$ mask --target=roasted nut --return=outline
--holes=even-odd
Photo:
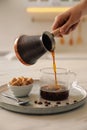
[[[14,78],[9,82],[10,85],[15,86],[19,86],[28,85],[33,83],[33,79],[31,78],[29,78],[21,76],[22,77]]]

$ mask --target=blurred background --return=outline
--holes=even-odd
[[[22,34],[33,35],[40,35],[45,31],[50,31],[51,33],[51,27],[54,20],[55,16],[63,12],[72,6],[78,3],[81,0],[0,0],[0,51],[14,51],[13,47],[14,43],[14,41],[16,38],[18,36]],[[84,55],[86,56],[87,48],[87,31],[86,33],[87,27],[87,18],[85,17],[84,17],[76,30],[68,35],[69,36],[64,36],[64,38],[55,38],[56,42],[56,52],[59,53],[66,54],[64,53],[73,54],[73,53],[77,55],[73,55],[76,56],[79,54],[80,54],[80,56]]]

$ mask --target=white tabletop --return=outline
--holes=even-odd
[[[11,112],[0,108],[0,130],[37,130],[35,129],[42,130],[54,130],[52,129],[59,130],[57,129],[64,130],[62,129],[66,130],[70,129],[71,130],[87,130],[87,102],[85,105],[79,108],[69,112],[60,114],[51,115],[37,116],[27,115]],[[40,75],[40,69],[44,67],[51,66],[52,66],[52,62],[51,58],[46,58],[48,59],[43,58],[39,59],[37,63],[32,66],[25,66],[22,64],[17,60],[13,58],[9,58],[5,56],[0,56],[0,85],[7,83],[10,79],[16,76],[28,76],[39,79]],[[87,80],[87,59],[85,58],[70,58],[58,56],[61,58],[57,58],[56,62],[58,67],[65,68],[67,68],[77,73],[77,79],[83,88],[84,87],[86,90]]]

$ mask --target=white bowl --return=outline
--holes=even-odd
[[[9,84],[8,83],[8,87],[12,92],[15,97],[24,97],[29,95],[32,89],[33,85],[33,82],[32,84],[19,86],[13,86]]]

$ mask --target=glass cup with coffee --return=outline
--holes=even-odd
[[[51,100],[54,101],[67,99],[69,95],[69,91],[72,86],[73,83],[76,79],[76,73],[72,72],[71,71],[64,68],[56,68],[56,73],[57,81],[57,85],[55,82],[55,77],[53,69],[54,68],[48,67],[46,68],[41,69],[41,73],[40,84],[41,88],[40,89],[40,96],[45,99],[47,100]]]

